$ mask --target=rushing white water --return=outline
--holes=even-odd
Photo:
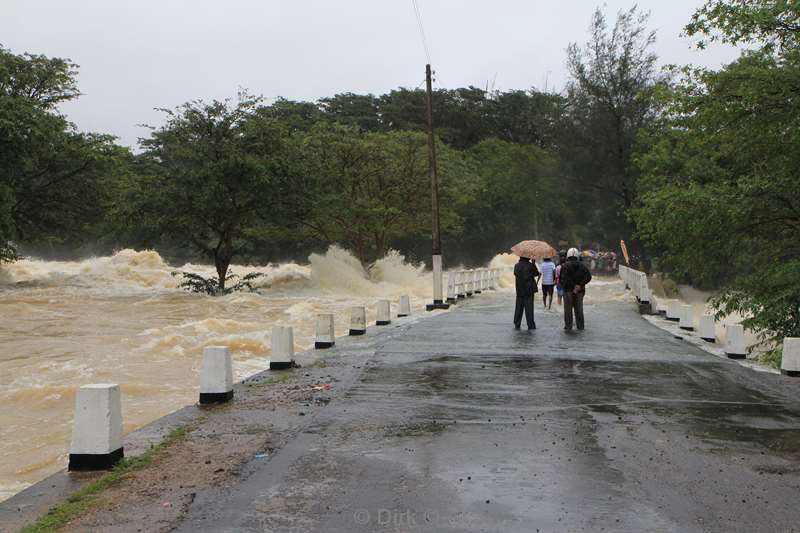
[[[369,320],[374,320],[374,301],[379,297],[396,301],[401,294],[409,294],[415,310],[420,311],[431,292],[431,276],[422,265],[411,265],[399,253],[390,253],[366,272],[352,254],[333,246],[326,254],[312,254],[308,266],[293,263],[263,266],[233,266],[234,273],[261,272],[257,292],[240,292],[217,298],[182,291],[172,271],[185,270],[213,276],[213,267],[189,264],[178,268],[169,267],[155,251],[123,250],[111,256],[68,262],[27,259],[0,268],[0,427],[0,501],[64,466],[68,452],[75,389],[90,382],[115,382],[121,384],[126,432],[196,400],[200,356],[205,345],[226,345],[233,351],[235,377],[239,379],[268,367],[271,325],[293,325],[297,350],[312,347],[315,313],[334,313],[336,330],[342,335],[349,327],[349,306],[366,305]]]

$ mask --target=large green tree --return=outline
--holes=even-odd
[[[639,232],[658,252],[659,264],[678,278],[720,291],[716,301],[722,314],[737,312],[746,317],[745,325],[759,331],[765,339],[800,335],[800,244],[796,238],[800,229],[800,183],[796,177],[800,162],[800,51],[796,40],[785,32],[799,21],[795,4],[762,0],[750,2],[710,2],[698,11],[687,29],[688,33],[735,43],[760,42],[762,46],[743,53],[738,60],[718,71],[684,69],[681,81],[665,96],[669,112],[645,138],[638,160],[642,173],[638,206],[631,211]]]
[[[145,151],[141,158],[140,174],[129,198],[128,219],[137,224],[143,224],[172,242],[183,242],[214,262],[218,277],[218,289],[224,292],[230,264],[235,256],[249,250],[253,242],[253,236],[261,232],[269,222],[277,220],[284,204],[286,168],[285,131],[274,119],[256,114],[261,100],[242,93],[237,101],[189,102],[173,110],[165,110],[166,120],[164,125],[152,131],[151,136],[142,142]]]
[[[102,220],[111,200],[109,182],[113,177],[118,160],[127,156],[127,151],[116,146],[111,136],[81,133],[58,112],[56,106],[79,96],[75,81],[77,66],[67,60],[28,54],[18,55],[0,47],[0,260],[12,260],[17,252],[14,242],[37,243],[80,242],[94,236],[93,230]]]
[[[593,14],[589,39],[583,47],[571,43],[567,51],[567,64],[571,77],[567,87],[567,111],[562,117],[558,146],[565,174],[573,179],[573,201],[584,216],[584,224],[595,226],[594,236],[610,242],[627,237],[630,230],[624,211],[632,206],[635,196],[636,172],[630,161],[638,132],[653,123],[657,115],[657,106],[652,94],[661,81],[656,65],[657,58],[652,49],[656,34],[646,27],[648,16],[634,8],[618,13],[615,23],[610,27],[603,12],[599,9]]]

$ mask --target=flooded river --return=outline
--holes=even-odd
[[[333,247],[324,255],[311,255],[308,265],[285,264],[256,267],[234,267],[235,273],[262,272],[258,292],[233,294],[215,298],[179,290],[173,270],[156,252],[124,250],[113,255],[76,262],[25,260],[0,268],[0,438],[0,501],[64,466],[67,459],[75,390],[79,385],[94,382],[115,382],[121,384],[126,433],[196,400],[201,349],[209,345],[227,345],[233,352],[235,377],[239,379],[268,367],[271,325],[293,325],[297,350],[313,347],[314,314],[326,312],[335,314],[338,334],[348,331],[350,305],[366,305],[369,319],[374,320],[374,301],[381,296],[396,301],[401,294],[409,294],[417,313],[430,295],[431,276],[394,253],[377,262],[367,275],[351,254]],[[212,268],[186,264],[179,269],[211,275]]]
[[[349,328],[349,306],[366,305],[370,322],[375,320],[374,300],[408,294],[417,314],[430,297],[431,276],[420,267],[406,263],[401,255],[392,254],[377,262],[367,274],[352,255],[333,246],[325,255],[311,255],[308,265],[290,264],[232,268],[238,274],[259,271],[258,292],[241,292],[218,298],[184,292],[171,272],[182,269],[212,276],[212,268],[198,265],[170,266],[154,251],[123,250],[111,256],[72,262],[25,260],[0,268],[0,443],[0,501],[65,466],[68,455],[75,390],[84,383],[112,382],[121,384],[126,433],[196,400],[201,352],[206,345],[226,345],[232,349],[237,380],[269,367],[271,325],[294,326],[297,351],[313,346],[314,315],[320,312],[334,313],[336,330],[341,335]],[[595,280],[587,303],[625,298],[620,282]],[[503,253],[492,260],[492,267],[512,266],[517,258]],[[513,275],[506,273],[500,286],[513,288]]]

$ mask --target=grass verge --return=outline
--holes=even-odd
[[[42,516],[34,523],[22,529],[19,533],[48,533],[56,531],[68,524],[68,522],[89,510],[98,502],[98,497],[101,492],[111,486],[123,480],[132,473],[151,464],[160,452],[184,437],[190,430],[190,426],[182,426],[171,431],[160,443],[151,447],[139,456],[122,460],[108,473],[71,495],[63,502],[55,506]]]

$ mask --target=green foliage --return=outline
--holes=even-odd
[[[215,296],[229,294],[233,292],[246,290],[253,293],[256,290],[252,282],[264,275],[263,273],[253,272],[247,274],[239,280],[238,276],[234,274],[228,274],[226,277],[226,286],[221,288],[218,279],[214,278],[207,278],[196,273],[181,271],[172,272],[172,276],[181,276],[182,280],[178,286],[190,292],[200,293]],[[235,284],[231,286],[229,282],[237,280]]]
[[[242,92],[237,102],[189,102],[173,110],[164,110],[167,122],[142,143],[146,151],[141,159],[140,173],[135,178],[135,184],[128,192],[126,217],[169,239],[182,240],[213,261],[218,273],[218,292],[224,292],[230,263],[235,256],[247,250],[252,243],[250,236],[279,215],[282,199],[281,188],[285,183],[285,146],[283,128],[271,118],[255,114],[260,100]]]
[[[641,174],[639,198],[630,213],[640,235],[659,253],[659,264],[680,279],[720,291],[714,302],[722,314],[738,313],[745,317],[744,325],[757,331],[764,342],[800,334],[800,244],[796,238],[800,229],[800,184],[796,177],[800,154],[800,53],[783,32],[788,22],[783,16],[792,10],[778,2],[708,2],[695,16],[687,31],[714,35],[729,42],[766,41],[762,49],[746,52],[736,61],[717,72],[685,69],[672,90],[661,93],[667,112],[649,132],[641,136],[641,146],[636,161]]]

